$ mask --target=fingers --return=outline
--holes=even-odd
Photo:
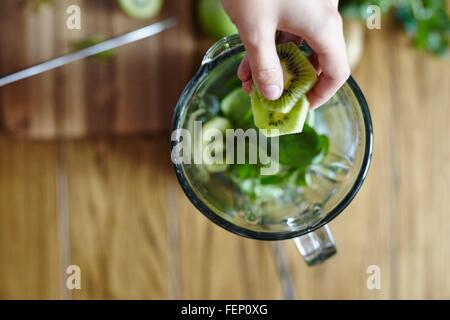
[[[286,32],[280,32],[276,42],[278,43],[282,43],[293,42],[298,45],[304,40],[299,36]]]
[[[252,90],[252,80],[249,80],[242,83],[242,88],[246,93],[250,94]]]
[[[310,103],[310,108],[315,109],[325,103],[333,97],[333,96],[345,82],[348,77],[335,77],[325,73],[323,73],[319,76],[319,80],[312,90],[308,94],[308,99]]]
[[[322,70],[319,61],[318,55],[316,53],[312,53],[309,59],[311,63],[315,69],[317,74],[321,74],[322,72]]]
[[[246,57],[242,62],[237,73],[243,84],[243,89],[247,92],[251,92],[253,82],[268,100],[277,100],[283,92],[283,76],[280,63],[276,49],[275,32],[277,28],[290,34],[281,32],[278,41],[283,42],[293,41],[298,43],[304,38],[315,52],[312,61],[320,78],[308,95],[312,109],[316,108],[330,99],[346,81],[350,74],[342,28],[342,21],[337,9],[338,0],[331,0],[327,2],[299,2],[298,4],[305,14],[305,19],[298,19],[293,10],[280,10],[281,17],[276,15],[274,19],[265,19],[262,26],[259,20],[253,21],[241,20],[235,19],[243,42],[246,49]],[[260,12],[257,16],[265,14],[266,17],[271,17],[271,12]],[[249,2],[238,2],[244,4],[249,5]]]
[[[309,92],[308,97],[312,109],[314,109],[325,103],[336,93],[349,77],[350,73],[345,54],[334,52],[324,52],[318,55],[319,64],[322,71],[316,84],[313,89]]]
[[[238,69],[238,76],[242,83],[242,87],[245,92],[250,93],[252,89],[252,74],[249,61],[247,57],[244,57]],[[299,44],[304,40],[300,37],[286,32],[280,32],[276,40],[277,43],[293,42]]]
[[[238,73],[239,78],[243,81],[244,90],[248,89],[250,77],[255,83],[258,88],[265,97],[270,100],[276,100],[281,96],[283,89],[283,76],[279,58],[276,50],[275,39],[275,27],[271,31],[261,27],[260,30],[248,33],[247,37],[241,34],[242,40],[246,49],[246,57],[241,64]]]
[[[317,83],[309,93],[308,96],[312,109],[316,108],[329,100],[340,88],[346,81],[350,75],[350,68],[348,63],[344,38],[342,28],[342,23],[339,16],[329,23],[328,27],[314,37],[305,38],[317,55],[316,68],[321,72]]]
[[[238,76],[239,78],[242,82],[242,88],[246,93],[250,94],[252,89],[252,82],[250,65],[248,60],[245,56],[238,69]]]
[[[249,81],[251,78],[251,71],[249,62],[246,56],[242,61],[238,69],[238,76],[240,80],[244,83],[247,81]]]

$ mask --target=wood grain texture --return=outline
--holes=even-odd
[[[241,238],[224,231],[207,220],[190,204],[177,184],[169,160],[169,145],[167,136],[123,138],[104,138],[44,143],[18,141],[2,135],[0,139],[0,298],[64,298],[69,293],[61,291],[67,263],[80,265],[82,272],[82,289],[68,295],[76,299],[107,298],[269,298],[283,298],[270,244]],[[372,166],[362,190],[344,213],[330,224],[338,244],[338,255],[321,266],[310,268],[305,265],[291,241],[283,242],[297,298],[323,299],[340,298],[361,299],[450,298],[450,251],[448,239],[450,232],[450,212],[448,194],[450,178],[450,146],[448,142],[450,113],[450,63],[414,51],[404,37],[389,29],[368,32],[365,52],[362,62],[355,72],[356,79],[362,88],[370,105],[375,132],[375,146]],[[368,290],[366,286],[368,265],[378,265],[381,269],[381,290]],[[30,98],[19,88],[8,88],[16,91],[16,97],[1,91],[2,101],[28,102]],[[61,216],[65,201],[70,215],[69,230],[62,229]],[[60,174],[68,177],[68,189],[61,188]],[[66,231],[70,233],[68,238],[60,236]],[[11,54],[6,49],[2,59]]]
[[[192,0],[166,1],[162,14],[153,20],[136,21],[125,16],[118,8],[115,1],[107,0],[92,1],[84,0],[57,0],[54,7],[44,5],[36,13],[22,0],[3,0],[0,15],[0,46],[9,50],[0,50],[0,74],[5,74],[71,51],[75,42],[93,35],[102,38],[116,36],[170,16],[177,17],[177,27],[154,37],[118,49],[116,55],[111,61],[103,62],[87,59],[2,88],[2,110],[3,124],[9,131],[18,136],[36,139],[48,139],[64,137],[79,137],[114,134],[118,135],[167,131],[170,127],[171,113],[181,91],[192,75],[196,50],[193,28]],[[69,30],[66,26],[67,15],[66,10],[69,5],[79,5],[82,13],[82,30]]]
[[[237,237],[211,224],[193,207],[179,188],[168,159],[167,137],[156,137],[151,139],[122,139],[117,141],[77,142],[68,144],[66,149],[69,179],[69,203],[71,218],[71,263],[79,265],[83,272],[83,290],[74,293],[74,298],[186,298],[281,298],[279,282],[268,244]]]
[[[270,243],[247,239],[234,235],[212,223],[197,210],[193,206],[187,199],[181,189],[177,187],[176,202],[176,213],[179,223],[179,240],[180,298],[187,299],[283,299],[282,292],[272,253]]]
[[[409,48],[401,47],[392,52],[392,77],[395,84],[395,108],[392,113],[396,120],[391,142],[395,151],[397,176],[396,183],[396,191],[397,223],[394,235],[397,250],[398,268],[396,281],[398,288],[398,298],[428,299],[450,299],[450,271],[447,267],[450,262],[450,245],[448,239],[450,232],[450,225],[447,221],[450,211],[448,194],[450,189],[450,150],[448,140],[450,136],[449,122],[450,118],[450,61],[433,59],[422,54],[413,53]],[[403,73],[411,76],[402,77]]]
[[[362,63],[355,72],[355,76],[367,98],[371,111],[375,135],[374,157],[368,177],[361,191],[344,213],[330,224],[338,244],[338,255],[328,262],[316,268],[306,268],[293,245],[289,244],[291,271],[294,277],[299,298],[326,299],[425,299],[448,299],[450,295],[450,273],[448,269],[450,250],[448,245],[449,223],[449,201],[446,195],[449,189],[449,146],[445,141],[449,138],[450,74],[450,63],[445,60],[439,60],[415,51],[402,34],[392,31],[368,31]],[[380,266],[382,279],[381,290],[368,290],[366,284],[368,275],[366,271],[369,265]]]
[[[82,290],[74,292],[74,298],[119,298],[130,299],[134,298],[159,299],[169,298],[169,268],[168,227],[167,220],[170,201],[171,168],[167,150],[167,137],[166,138],[143,139],[104,141],[75,142],[67,144],[65,149],[69,182],[69,191],[71,258],[72,263],[79,265],[83,273]]]
[[[0,135],[0,299],[54,299],[60,297],[60,283],[61,277],[59,261],[60,245],[58,231],[55,188],[56,180],[56,147],[52,144],[33,144],[7,139],[4,135]]]

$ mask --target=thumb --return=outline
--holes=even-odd
[[[251,41],[243,41],[250,66],[253,80],[264,97],[270,100],[275,100],[279,98],[283,91],[283,76],[280,61],[276,50],[275,37],[275,29],[274,32],[269,34],[270,33],[265,32],[266,35],[260,37],[253,35]]]

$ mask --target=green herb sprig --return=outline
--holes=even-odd
[[[444,0],[342,0],[340,4],[340,10],[344,17],[367,19],[368,14],[366,9],[371,5],[376,5],[380,7],[382,12],[386,14],[391,14],[397,24],[403,28],[411,39],[414,46],[418,49],[440,56],[448,56],[449,51],[450,27],[450,20],[448,10],[448,3]]]

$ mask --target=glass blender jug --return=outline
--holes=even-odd
[[[279,204],[266,207],[262,214],[259,207],[242,208],[242,196],[239,191],[219,177],[205,177],[205,173],[195,164],[175,163],[174,166],[177,177],[186,195],[198,210],[214,223],[238,235],[261,240],[281,240],[294,238],[296,245],[308,265],[316,265],[336,253],[336,246],[327,224],[346,208],[358,192],[367,174],[371,158],[373,143],[372,125],[368,106],[362,93],[354,80],[350,77],[347,82],[329,102],[314,111],[314,121],[312,125],[316,131],[329,137],[330,144],[328,154],[310,166],[306,173],[307,185],[294,195],[286,194],[286,200]],[[199,70],[183,91],[176,107],[173,124],[172,149],[183,139],[177,132],[181,129],[192,130],[192,116],[207,104],[204,100],[213,97],[221,99],[240,84],[236,74],[239,65],[244,55],[244,48],[237,34],[220,40],[207,51]],[[306,54],[311,53],[308,47],[300,46]]]

